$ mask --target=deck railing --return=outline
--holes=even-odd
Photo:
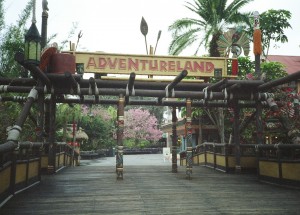
[[[252,144],[240,144],[240,167],[242,172],[248,171],[257,172],[259,179],[277,183],[300,186],[300,144],[277,144],[273,145],[269,144],[262,144],[258,145]],[[233,172],[236,168],[236,160],[235,145],[212,143],[205,143],[193,148],[193,165],[201,165],[226,172]],[[186,165],[186,152],[184,151],[180,153],[180,165]]]
[[[40,182],[42,172],[47,172],[48,162],[48,144],[44,144],[39,142],[21,142],[16,148],[10,147],[4,147],[0,148],[0,207],[8,200],[14,195]],[[73,148],[65,143],[57,143],[56,160],[56,166],[55,168],[57,172],[64,167],[72,165],[78,161],[78,154],[75,152],[74,154]]]
[[[234,145],[206,142],[206,143],[199,145],[193,149],[193,165],[201,165],[209,167],[226,172],[230,172],[235,170],[236,163],[235,160],[235,149]],[[257,164],[256,161],[255,145],[250,144],[241,145],[241,166],[244,171],[247,170],[247,171],[256,169]],[[180,164],[185,166],[185,152],[180,152]]]
[[[262,180],[282,184],[296,186],[300,186],[300,144],[276,144],[272,145],[269,144],[265,145],[257,145],[258,167],[258,176],[260,180]]]

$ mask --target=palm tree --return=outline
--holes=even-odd
[[[185,48],[195,43],[198,43],[195,53],[195,56],[203,43],[207,49],[208,48],[210,56],[219,58],[220,54],[217,48],[217,42],[220,36],[226,29],[229,24],[234,24],[247,22],[249,15],[245,13],[240,13],[239,10],[244,6],[254,0],[233,0],[227,7],[227,0],[194,0],[194,4],[187,1],[185,7],[196,14],[199,18],[198,19],[192,18],[185,18],[177,20],[173,24],[169,26],[169,31],[173,31],[173,39],[169,47],[169,54],[173,55],[177,55],[181,53]],[[203,38],[199,37],[201,32],[205,32]]]

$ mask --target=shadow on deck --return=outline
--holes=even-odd
[[[177,214],[299,214],[300,208],[300,190],[260,183],[255,175],[241,174],[227,174],[203,167],[197,166],[193,167],[192,180],[186,180],[185,175],[185,167],[178,167],[178,173],[171,173],[171,163],[161,163],[164,165],[135,165],[124,166],[124,180],[116,180],[115,167],[109,162],[103,163],[106,165],[97,165],[97,161],[87,162],[78,167],[67,168],[54,175],[44,175],[40,184],[17,195],[0,209],[0,214],[6,215],[23,214],[21,215],[45,214],[49,215],[72,214]]]

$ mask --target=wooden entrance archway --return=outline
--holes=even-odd
[[[270,106],[272,99],[272,94],[266,92],[273,87],[300,78],[300,71],[284,78],[266,83],[260,80],[234,80],[231,75],[222,75],[217,83],[186,82],[182,80],[191,73],[191,76],[202,76],[195,73],[195,67],[202,68],[200,63],[193,67],[186,65],[193,65],[188,60],[183,63],[179,61],[178,66],[184,65],[194,71],[185,70],[178,72],[170,72],[175,78],[168,82],[160,82],[152,80],[144,81],[136,80],[136,75],[140,72],[130,72],[128,80],[117,80],[106,77],[85,79],[74,71],[63,70],[58,72],[52,68],[52,72],[43,71],[40,67],[23,62],[23,54],[18,53],[15,58],[22,65],[31,72],[33,78],[18,78],[10,79],[0,78],[0,93],[29,93],[29,98],[5,96],[1,97],[1,101],[26,101],[22,112],[15,125],[8,134],[7,143],[0,145],[0,150],[8,150],[17,147],[19,134],[33,103],[37,101],[39,105],[39,130],[46,134],[49,147],[48,172],[55,172],[55,152],[56,148],[55,137],[55,121],[56,103],[102,104],[112,104],[118,106],[118,118],[117,147],[116,166],[117,178],[123,178],[123,141],[124,109],[125,105],[145,105],[168,106],[173,108],[172,114],[173,128],[172,152],[173,154],[172,171],[177,173],[177,164],[175,158],[177,140],[176,135],[176,107],[186,107],[187,111],[186,122],[187,138],[188,142],[186,162],[186,174],[189,179],[192,173],[191,120],[191,107],[230,107],[234,109],[234,143],[236,147],[236,169],[240,168],[239,112],[241,108],[251,107],[256,109],[257,137],[257,143],[262,143],[262,133],[261,108]],[[121,71],[126,62],[119,55],[116,61],[111,58],[105,60],[98,60],[99,65],[88,57],[87,65],[101,68],[104,64],[112,66]],[[177,61],[163,58],[163,63],[157,64],[164,68],[168,66],[172,69]],[[218,68],[213,64],[207,63],[208,67],[203,67],[211,70],[212,64],[214,69],[209,75],[220,77],[218,71],[227,72]],[[144,56],[140,65],[145,69],[145,61],[149,58],[154,62],[154,57]],[[143,101],[134,99],[135,96],[146,97],[152,97],[152,100]],[[109,95],[118,96],[120,99],[103,99],[101,95]],[[132,68],[139,69],[137,61],[131,58]],[[76,62],[79,70],[87,67],[83,62]],[[61,57],[68,57],[75,53],[63,53]],[[156,75],[152,70],[145,75]],[[40,142],[44,137],[39,135]],[[68,97],[64,95],[74,95],[74,97]],[[177,100],[167,100],[172,98]],[[154,68],[159,69],[159,66]]]

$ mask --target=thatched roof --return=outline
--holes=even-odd
[[[76,140],[88,140],[88,136],[82,128],[78,128],[80,129],[77,131],[76,132]],[[66,134],[68,139],[72,139],[73,137],[72,131],[71,129],[67,129],[67,134]]]

